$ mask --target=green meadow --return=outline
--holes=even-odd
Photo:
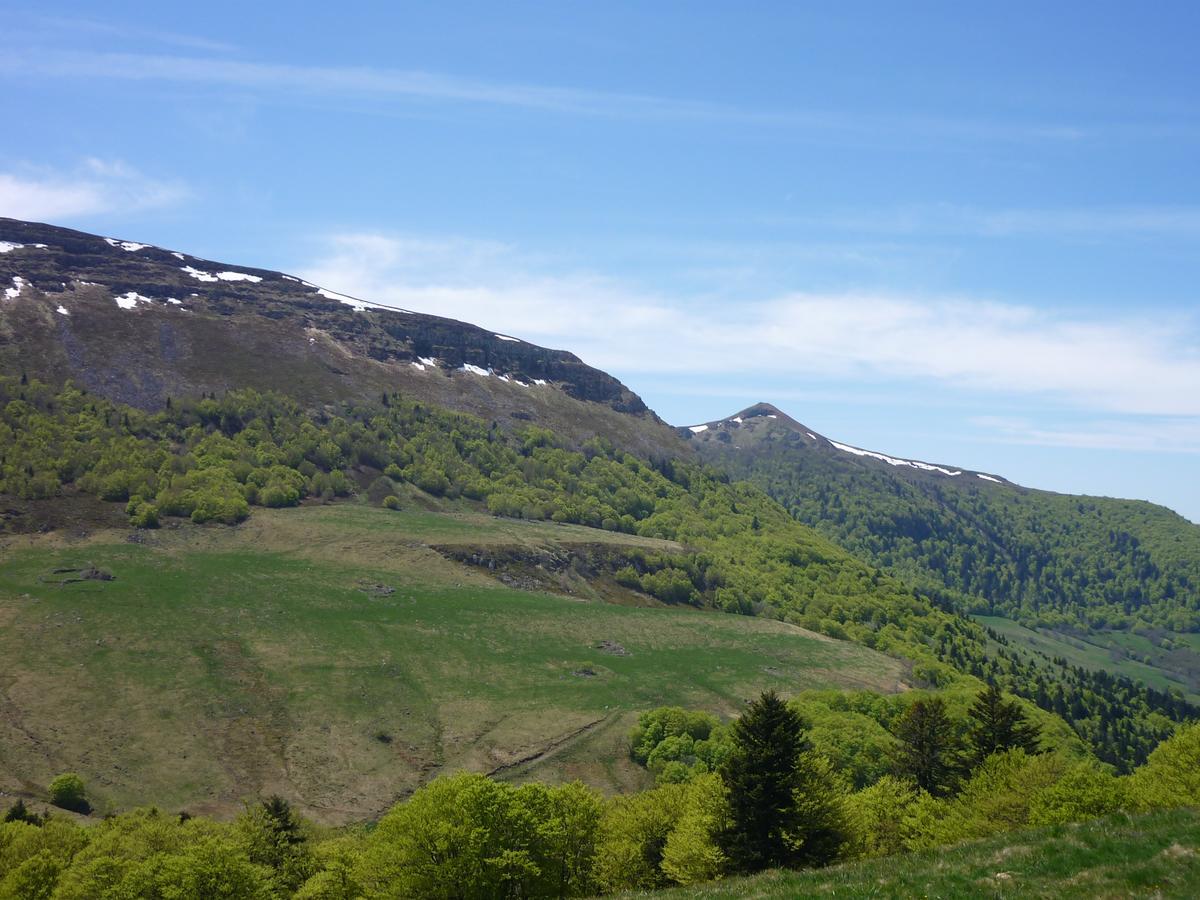
[[[547,548],[614,542],[670,551],[669,543],[573,526],[498,519],[467,511],[413,509],[396,512],[354,504],[262,511],[239,527],[184,525],[148,532],[104,531],[72,537],[59,533],[10,539],[0,547],[0,789],[39,790],[59,771],[80,771],[104,806],[123,809],[146,803],[224,816],[254,795],[281,792],[318,820],[340,822],[374,816],[437,774],[462,769],[553,781],[577,777],[608,790],[641,787],[646,773],[627,761],[625,738],[639,711],[668,704],[732,713],[765,687],[788,693],[817,686],[901,690],[905,671],[897,660],[776,621],[659,605],[621,606],[584,596],[515,590],[482,570],[446,559],[435,546]],[[80,577],[91,567],[112,575],[112,581]]]

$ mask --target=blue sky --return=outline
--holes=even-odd
[[[0,59],[0,212],[177,248],[209,258],[300,273],[335,290],[460,318],[572,351],[623,378],[672,424],[706,421],[768,399],[827,436],[890,453],[997,472],[1032,487],[1153,499],[1200,521],[1200,115],[1196,4],[729,3],[335,4],[298,12],[292,3],[0,4],[6,47]]]

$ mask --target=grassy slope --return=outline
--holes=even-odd
[[[340,821],[373,815],[438,771],[463,767],[514,777],[580,777],[605,787],[633,787],[641,775],[624,761],[623,738],[637,711],[667,703],[734,712],[743,699],[768,686],[787,691],[823,686],[899,688],[902,664],[875,653],[776,622],[686,609],[637,608],[506,588],[486,575],[443,558],[428,545],[454,543],[547,546],[584,542],[662,543],[573,526],[498,520],[467,512],[400,511],[345,505],[259,512],[240,528],[180,526],[144,535],[144,543],[129,542],[127,531],[102,531],[74,539],[61,532],[10,539],[0,550],[0,764],[0,790],[36,791],[60,770],[79,770],[104,800],[123,808],[143,802],[225,814],[246,796],[278,790],[321,820]],[[92,564],[109,569],[117,580],[60,585],[53,569]],[[624,645],[630,655],[613,655],[595,647],[605,639]],[[374,584],[396,589],[381,597]]]
[[[1132,818],[1124,816],[1082,824],[1020,832],[946,848],[862,862],[802,873],[776,872],[653,895],[664,898],[740,898],[760,900],[806,897],[883,898],[1027,897],[1032,898],[1123,898],[1128,897],[1189,898],[1200,896],[1200,814],[1193,810],[1177,810]]]
[[[1187,678],[1169,667],[1168,658],[1154,647],[1144,636],[1126,632],[1093,632],[1082,638],[1043,629],[1033,630],[1004,617],[979,615],[972,618],[1005,636],[1014,646],[1047,658],[1064,657],[1071,665],[1125,676],[1161,690],[1175,688],[1183,691],[1189,701],[1200,704],[1200,697]],[[1159,664],[1150,664],[1126,656],[1130,652],[1141,653],[1154,660],[1157,653]],[[1197,636],[1173,634],[1174,638],[1190,643]]]

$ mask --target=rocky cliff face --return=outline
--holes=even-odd
[[[397,391],[510,424],[537,421],[580,441],[600,432],[632,450],[658,454],[679,453],[683,443],[620,381],[583,363],[576,356],[446,318],[397,309],[342,295],[283,273],[201,259],[177,251],[35,223],[0,218],[0,367],[54,381],[71,379],[115,400],[153,410],[168,398],[245,386],[284,391],[309,404],[377,397],[381,391]]]

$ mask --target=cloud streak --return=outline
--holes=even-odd
[[[156,180],[119,161],[88,159],[74,170],[64,171],[28,166],[0,173],[0,216],[29,220],[46,221],[119,212],[141,211],[175,204],[188,195],[186,189],[178,182]]]
[[[1193,206],[1106,206],[1063,208],[1031,208],[987,209],[951,204],[932,204],[919,206],[839,212],[816,216],[765,219],[762,224],[795,225],[865,234],[901,236],[934,235],[985,237],[992,238],[1043,236],[1082,238],[1129,237],[1200,239],[1200,208]]]
[[[303,271],[308,280],[367,299],[474,322],[540,343],[572,349],[591,363],[624,375],[719,375],[779,379],[831,379],[866,384],[907,384],[915,391],[934,390],[1037,397],[1088,409],[1135,415],[1200,416],[1200,360],[1195,319],[1060,315],[1018,305],[974,300],[862,294],[792,293],[733,302],[667,298],[588,273],[547,273],[504,245],[473,241],[400,238],[377,234],[345,234],[332,239],[322,257]]]
[[[928,139],[953,143],[973,143],[982,141],[1073,142],[1090,136],[1086,130],[1072,124],[897,113],[751,109],[740,106],[648,94],[492,81],[433,72],[361,66],[286,64],[198,55],[194,56],[44,50],[26,53],[18,50],[0,57],[0,72],[8,75],[176,83],[264,92],[286,99],[298,96],[473,104],[567,114],[652,120],[711,121],[791,129],[813,139],[832,136],[845,140],[861,140],[887,135],[889,139]]]
[[[1088,421],[1068,427],[1047,427],[1023,418],[982,416],[972,418],[971,423],[987,432],[989,441],[1024,445],[1140,452],[1200,453],[1200,420],[1192,418],[1137,420],[1110,420]]]

